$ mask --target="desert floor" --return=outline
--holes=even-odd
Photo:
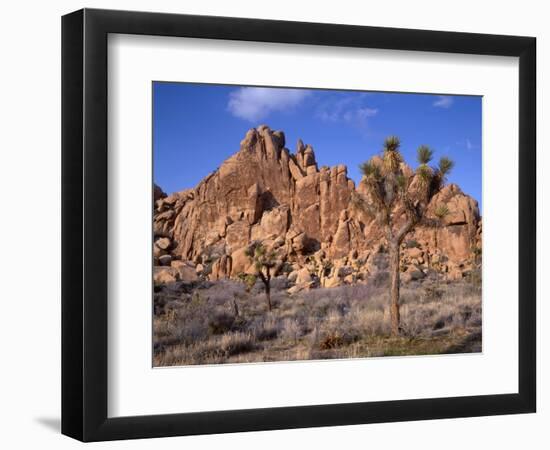
[[[384,286],[357,284],[338,287],[313,289],[289,296],[284,279],[274,279],[272,283],[272,311],[268,311],[264,293],[259,282],[250,292],[246,292],[243,284],[236,281],[200,282],[195,284],[175,283],[163,286],[154,295],[154,366],[164,366],[330,359],[481,352],[481,286],[465,281],[450,283],[409,283],[401,289],[401,316],[402,334],[398,337],[389,336],[388,288]]]

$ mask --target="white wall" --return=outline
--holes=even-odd
[[[85,3],[65,1],[49,2],[4,2],[0,19],[1,79],[0,113],[1,135],[0,189],[3,209],[0,223],[1,275],[0,300],[3,307],[0,322],[2,369],[0,373],[0,442],[4,448],[73,448],[80,444],[59,434],[60,392],[60,15],[82,7],[151,10],[171,12],[327,22],[536,36],[538,40],[538,68],[539,230],[550,227],[550,218],[541,198],[549,195],[550,182],[542,180],[542,168],[550,165],[550,157],[542,149],[550,134],[544,127],[543,104],[549,106],[550,35],[544,1],[463,1],[458,2],[424,1],[362,2],[343,0],[336,2],[303,2],[280,0],[276,2],[205,0],[191,4],[182,2],[129,0],[89,1]],[[519,448],[543,449],[549,447],[550,393],[546,385],[539,383],[539,414],[530,415],[403,423],[166,439],[100,444],[96,447],[141,448],[178,448],[182,446],[209,448],[326,448],[363,446],[412,449]],[[539,301],[539,380],[549,377],[550,358],[546,349],[550,339],[550,328],[541,329],[550,319],[549,306]],[[539,234],[539,276],[548,271],[550,264],[542,259],[543,251],[550,251],[549,240]],[[543,299],[550,288],[547,278],[539,282],[539,300]]]

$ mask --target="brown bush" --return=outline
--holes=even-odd
[[[218,335],[223,334],[231,330],[235,321],[235,317],[232,315],[225,312],[215,312],[212,317],[208,321],[208,329],[210,334]]]

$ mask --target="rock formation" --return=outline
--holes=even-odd
[[[369,277],[380,270],[379,256],[385,252],[383,235],[371,217],[356,208],[351,200],[354,192],[362,192],[348,176],[346,165],[318,168],[313,148],[299,140],[294,155],[285,146],[285,133],[262,126],[248,131],[237,152],[229,158],[214,172],[205,177],[195,188],[167,195],[158,186],[154,185],[154,259],[156,268],[155,281],[160,282],[201,277],[213,280],[237,276],[252,269],[244,250],[251,241],[258,240],[277,251],[279,262],[275,271],[300,285],[329,287],[351,282],[368,282]],[[436,270],[451,279],[461,278],[472,267],[481,247],[481,222],[477,202],[463,193],[457,185],[449,184],[432,201],[432,211],[439,203],[445,203],[450,212],[439,228],[419,227],[405,239],[402,262],[403,280],[421,279],[431,270]]]

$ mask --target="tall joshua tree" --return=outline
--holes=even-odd
[[[398,136],[389,136],[384,142],[382,158],[375,157],[359,166],[364,177],[361,182],[365,188],[366,196],[355,194],[353,198],[355,204],[369,213],[377,221],[384,231],[389,251],[390,277],[390,305],[391,331],[393,335],[398,335],[400,331],[399,291],[400,287],[400,248],[405,236],[419,224],[433,225],[434,223],[426,218],[427,209],[431,200],[442,188],[449,173],[455,164],[447,157],[441,157],[437,166],[433,167],[428,165],[433,157],[433,152],[428,146],[420,146],[417,151],[418,168],[413,172],[404,165]]]
[[[255,272],[255,276],[261,280],[264,285],[266,299],[269,311],[271,311],[272,307],[270,293],[270,283],[272,274],[271,271],[276,265],[276,256],[274,252],[267,249],[262,243],[255,241],[247,248],[245,253],[251,260],[254,266]]]

